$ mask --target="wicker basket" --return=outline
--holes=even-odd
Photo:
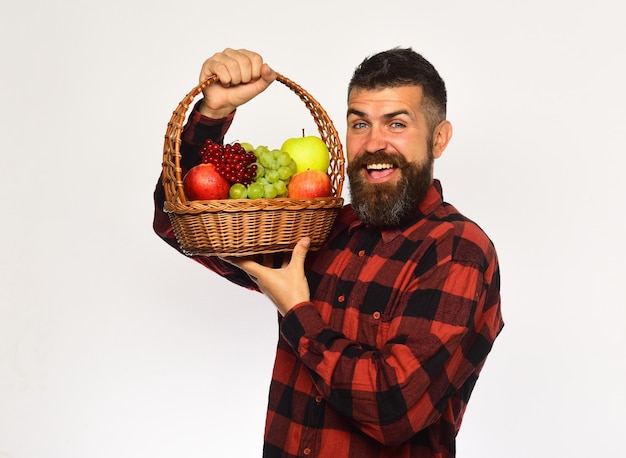
[[[189,201],[185,196],[182,183],[183,173],[180,164],[180,153],[181,135],[187,112],[193,101],[206,86],[215,82],[217,77],[213,76],[197,86],[181,101],[172,116],[167,128],[164,145],[162,181],[165,189],[164,211],[169,215],[176,237],[184,253],[190,256],[242,256],[289,251],[304,236],[310,237],[312,250],[318,249],[324,242],[343,202],[341,195],[344,177],[344,163],[343,150],[336,130],[326,112],[314,98],[294,82],[279,74],[277,80],[285,85],[299,97],[313,117],[321,137],[329,149],[330,155],[329,173],[333,190],[332,197],[305,199],[275,198],[271,199],[233,199]]]

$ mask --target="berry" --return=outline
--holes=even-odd
[[[210,163],[214,165],[218,173],[232,184],[240,183],[246,186],[254,182],[257,172],[256,157],[253,151],[247,151],[241,144],[236,142],[231,144],[223,145],[216,143],[209,139],[205,143],[200,152],[202,163],[206,164]]]

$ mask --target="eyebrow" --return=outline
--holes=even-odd
[[[403,110],[399,110],[383,115],[383,118],[387,119],[391,119],[400,115],[405,115],[410,116],[410,114],[407,110],[401,109]],[[350,115],[354,115],[358,117],[368,117],[365,113],[355,109],[348,109],[347,113],[348,117]]]

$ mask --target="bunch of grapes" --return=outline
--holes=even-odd
[[[232,184],[241,184],[246,186],[254,182],[257,172],[256,155],[251,151],[247,151],[240,143],[235,143],[224,145],[216,143],[209,139],[205,143],[200,152],[203,163],[210,163],[214,165],[218,173]]]
[[[296,173],[297,167],[295,162],[288,153],[276,149],[272,150],[265,146],[259,146],[255,147],[248,143],[242,143],[243,147],[250,153],[254,154],[256,161],[249,168],[254,168],[255,172],[253,181],[248,184],[240,183],[236,183],[231,186],[229,196],[234,199],[253,199],[283,197],[287,197],[287,185],[292,175]]]

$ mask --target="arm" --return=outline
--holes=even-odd
[[[183,130],[181,137],[181,166],[183,170],[183,174],[188,170],[201,162],[199,152],[207,138],[219,143],[223,143],[224,137],[234,118],[234,112],[221,119],[212,119],[204,116],[199,112],[200,101],[195,105]],[[164,241],[179,252],[183,252],[176,238],[168,215],[164,211],[165,191],[160,177],[156,184],[153,196],[154,204],[153,231]],[[216,257],[194,256],[193,260],[235,283],[248,288],[254,287],[247,275],[220,260]]]
[[[362,345],[333,328],[321,317],[318,304],[307,301],[301,302],[287,312],[280,324],[281,337],[287,342],[310,372],[317,388],[333,408],[352,420],[357,427],[380,442],[389,445],[402,443],[444,415],[452,428],[460,417],[485,359],[502,324],[499,308],[499,273],[495,253],[490,247],[484,260],[473,257],[441,257],[437,264],[426,269],[417,264],[411,279],[403,289],[396,311],[390,316],[380,318],[389,329],[384,341],[376,347]],[[263,277],[264,268],[245,266]],[[433,250],[450,253],[453,249],[434,246]],[[272,281],[264,278],[262,283],[266,288]],[[451,237],[440,245],[453,243]],[[427,256],[429,263],[434,258]]]
[[[436,307],[443,308],[451,306],[452,302],[463,303],[465,313],[475,307],[477,313],[467,318],[465,325],[453,325],[435,320],[423,326],[391,333],[382,347],[376,348],[363,346],[326,325],[313,304],[302,304],[286,315],[281,324],[281,334],[311,372],[316,386],[332,406],[355,423],[360,429],[380,442],[389,445],[400,444],[440,418],[449,399],[465,388],[470,391],[498,331],[499,322],[492,317],[481,316],[486,303],[476,303],[469,299],[443,298]],[[466,266],[451,266],[449,280],[472,280],[462,273]],[[409,296],[408,301],[421,300],[420,297],[429,295],[429,291],[415,289]],[[480,320],[473,325],[473,319]],[[464,404],[468,399],[460,399]]]
[[[232,122],[236,108],[266,89],[274,81],[276,75],[258,54],[245,50],[227,50],[215,54],[204,62],[199,78],[202,83],[209,75],[216,74],[220,80],[204,89],[204,97],[194,107],[181,135],[181,165],[183,173],[200,163],[199,151],[208,138],[222,144],[225,135]],[[176,239],[168,215],[162,210],[166,195],[160,178],[154,192],[154,209],[153,228],[157,235],[178,251],[182,251]],[[199,256],[191,258],[239,285],[250,288],[256,288],[246,274],[216,257],[205,257]]]

